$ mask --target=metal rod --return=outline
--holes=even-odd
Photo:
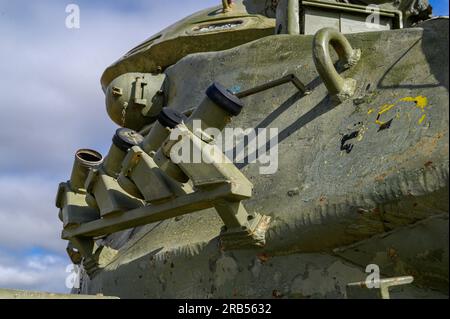
[[[365,6],[342,3],[337,4],[331,3],[327,3],[311,1],[302,1],[303,6],[308,6],[335,10],[353,12],[360,13],[364,13],[368,15],[371,13]],[[397,17],[402,13],[397,10],[393,10],[379,9],[380,16],[393,17],[391,18]]]
[[[201,210],[214,207],[214,201],[225,198],[229,199],[240,200],[245,199],[240,194],[236,193],[231,185],[226,184],[210,191],[199,191],[177,198],[172,201],[156,205],[150,205],[136,209],[114,217],[110,217],[82,224],[78,228],[62,230],[62,239],[70,239],[76,237],[96,237],[109,234],[128,229],[184,215]]]
[[[310,92],[300,80],[293,74],[290,74],[283,77],[269,82],[255,87],[235,94],[239,98],[243,98],[262,92],[270,89],[290,82],[295,85],[298,90],[306,95],[310,94]]]

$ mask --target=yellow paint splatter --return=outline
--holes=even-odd
[[[373,113],[374,111],[374,109],[370,108],[368,111],[368,113],[369,115]]]
[[[426,119],[426,114],[423,114],[421,118],[419,119],[418,124],[422,124],[425,119]]]
[[[378,113],[375,123],[380,126],[385,125],[386,123],[380,120],[381,114],[382,115],[398,105],[398,103],[403,102],[413,102],[415,103],[417,108],[421,109],[422,113],[424,113],[426,108],[428,104],[428,100],[427,97],[423,96],[419,96],[415,97],[406,97],[398,99],[395,103],[391,104],[385,104],[381,107],[379,112]],[[426,117],[426,114],[423,114],[418,123],[422,124]],[[373,109],[369,109],[368,115],[369,114],[373,113]],[[397,112],[397,118],[401,117],[400,116]]]
[[[381,109],[378,114],[381,115],[387,112],[393,108],[395,105],[396,107],[396,103],[392,104],[386,104],[381,107]]]
[[[402,98],[398,101],[411,102],[417,103],[416,104],[416,106],[422,110],[424,112],[425,107],[428,105],[428,101],[427,97],[422,96],[418,96],[416,97],[408,97]]]
[[[384,122],[380,121],[380,119],[381,115],[387,112],[392,109],[392,108],[396,106],[396,103],[392,104],[387,104],[383,105],[378,113],[377,119],[376,120],[376,124],[381,126],[387,124]]]

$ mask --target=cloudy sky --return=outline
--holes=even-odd
[[[93,148],[105,154],[110,144],[111,137],[116,128],[107,116],[99,80],[104,69],[127,51],[161,29],[187,15],[203,8],[218,4],[220,0],[163,0],[71,1],[81,8],[81,29],[67,29],[65,25],[67,1],[45,0],[34,1],[24,0],[0,0],[0,146],[0,287],[65,292],[66,267],[70,264],[65,254],[66,243],[59,239],[61,228],[54,202],[58,183],[67,180],[71,169],[74,152],[80,148]],[[435,13],[448,15],[448,0],[434,0]]]

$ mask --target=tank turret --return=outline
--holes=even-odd
[[[359,298],[381,298],[448,297],[448,163],[448,109],[448,38],[448,17],[430,18],[431,8],[425,0],[381,1],[223,0],[218,6],[195,13],[154,35],[106,69],[101,79],[108,115],[119,126],[106,159],[92,149],[77,152],[71,180],[60,185],[57,202],[63,224],[62,238],[69,242],[68,252],[74,263],[83,264],[82,285],[74,293],[107,295],[128,298]],[[376,288],[366,279],[376,274]],[[389,288],[402,284],[402,290]]]

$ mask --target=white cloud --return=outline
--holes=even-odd
[[[64,251],[66,243],[60,239],[61,227],[61,223],[58,218],[58,210],[54,205],[57,187],[53,181],[48,181],[44,179],[29,177],[0,177],[0,219],[0,246],[19,251],[31,247],[39,247],[54,251]]]
[[[105,153],[109,146],[115,127],[106,114],[103,93],[100,86],[100,77],[104,69],[133,47],[170,24],[202,8],[219,4],[220,0],[146,1],[72,1],[81,7],[81,29],[70,30],[65,27],[66,3],[54,0],[40,1],[17,0],[13,1],[0,0],[0,205],[0,249],[4,248],[17,254],[32,247],[41,247],[51,252],[64,254],[66,242],[60,240],[61,224],[57,216],[58,211],[54,204],[58,183],[69,178],[74,152],[79,148],[93,148]],[[58,288],[65,269],[65,258],[54,260],[49,256],[38,260],[22,257],[0,255],[0,286],[45,290]]]
[[[103,70],[129,49],[174,21],[206,5],[193,0],[180,2],[142,1],[124,2],[111,5],[78,1],[81,11],[81,30],[70,30],[65,27],[65,4],[55,1],[0,1],[0,37],[1,41],[0,58],[0,86],[2,94],[0,101],[0,181],[0,245],[23,247],[33,243],[51,249],[59,249],[65,244],[59,238],[60,226],[54,201],[58,183],[69,178],[74,152],[79,148],[95,148],[105,153],[109,146],[115,127],[105,112],[104,97],[99,82]],[[141,10],[117,10],[118,6],[127,7],[131,5]]]
[[[69,263],[66,258],[56,255],[36,255],[11,258],[9,255],[6,259],[0,252],[0,287],[12,289],[34,290],[50,292],[55,292],[68,293],[69,291],[65,284],[65,280],[70,273],[65,272]]]
[[[2,123],[0,134],[0,174],[14,171],[28,174],[34,172],[61,177],[70,170],[72,155],[78,148],[91,147],[106,152],[116,126],[109,120],[105,110],[104,97],[99,80],[104,69],[133,47],[171,23],[198,9],[220,2],[215,0],[200,2],[196,0],[180,1],[141,1],[109,3],[77,1],[81,11],[81,28],[69,30],[65,26],[65,4],[57,1],[11,1],[0,2],[0,10],[3,14],[0,20],[0,37],[1,41],[0,58],[0,86],[2,93],[0,101],[0,116]],[[123,9],[132,6],[134,10]]]

